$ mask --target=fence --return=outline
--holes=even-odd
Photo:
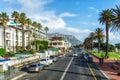
[[[17,68],[13,69],[11,69],[0,74],[0,80],[10,80],[10,78],[18,74],[19,73],[19,69]]]

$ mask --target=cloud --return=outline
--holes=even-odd
[[[80,21],[80,24],[87,26],[99,26],[99,23],[97,22],[92,22]]]
[[[58,16],[63,17],[74,17],[78,15],[74,14],[73,14],[66,12],[61,14]]]
[[[92,22],[91,25],[96,26],[98,25],[98,23]]]
[[[93,16],[89,14],[89,15],[86,16],[89,17],[89,18]]]
[[[64,20],[60,17],[55,15],[55,11],[51,11],[45,10],[45,6],[51,2],[53,1],[51,0],[18,0],[19,2],[22,6],[21,7],[21,11],[25,12],[28,16],[29,17],[34,21],[40,22],[43,26],[44,28],[46,26],[50,28],[58,28],[56,29],[61,28],[62,28],[66,26],[66,24]],[[71,14],[67,15],[65,16],[71,16],[69,15]]]
[[[110,39],[109,43],[114,43],[112,44],[120,43],[120,37],[119,39],[120,35],[120,34],[117,33],[109,32],[109,39]]]
[[[18,0],[19,4],[20,2],[21,7],[21,11],[24,11],[30,14],[31,13],[35,13],[33,14],[39,13],[45,9],[45,5],[50,4],[48,3],[52,2],[52,0]]]
[[[97,13],[101,12],[100,11],[94,7],[87,7],[91,10],[93,10]]]
[[[95,11],[98,13],[101,11],[97,10]]]
[[[53,0],[17,0],[18,3],[16,4],[19,4],[20,8],[16,11],[23,12],[25,12],[27,16],[31,18],[32,21],[36,21],[41,23],[43,26],[44,28],[45,26],[49,27],[50,31],[48,32],[57,32],[64,33],[76,36],[79,40],[83,41],[85,37],[86,38],[88,36],[91,31],[88,29],[80,29],[73,27],[68,26],[70,27],[68,27],[66,22],[64,21],[63,17],[73,17],[78,16],[78,15],[67,12],[65,12],[59,15],[56,15],[56,11],[52,10],[46,10],[46,4],[47,6],[50,2],[51,4]],[[95,22],[89,22],[81,21],[80,24],[87,25],[89,26],[94,25],[94,26],[98,24]],[[13,8],[9,8],[8,10],[11,11],[15,8],[11,9]],[[17,2],[14,0],[14,4],[15,3]]]
[[[88,7],[89,9],[94,10],[96,8],[94,7]]]

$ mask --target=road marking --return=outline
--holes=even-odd
[[[16,80],[21,77],[25,75],[27,75],[27,73],[23,73],[23,74],[17,76],[11,79],[12,80]]]
[[[100,67],[99,68],[97,64],[96,64],[98,69],[99,69],[102,74],[109,80],[111,80],[104,72]]]
[[[90,71],[92,74],[94,78],[94,80],[97,80],[97,78],[96,78],[94,73],[89,64],[87,62],[88,68],[89,66]]]
[[[71,64],[73,59],[73,56],[66,68],[60,79],[61,80],[63,80]]]

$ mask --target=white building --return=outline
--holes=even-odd
[[[70,43],[62,37],[52,37],[50,40],[50,45],[48,46],[56,48],[60,48],[61,51],[64,52],[70,48],[71,47],[71,43]]]
[[[16,24],[12,21],[14,20],[10,20],[7,24],[6,29],[6,37],[5,35],[6,41],[6,51],[16,51],[16,44],[17,46],[16,42],[17,44],[16,35],[16,28],[15,30],[16,26]],[[32,26],[30,26],[31,35],[30,39],[31,41],[34,40],[33,35],[33,34],[37,34],[37,38],[36,36],[37,40],[46,40],[46,35],[43,31],[37,30],[35,32]],[[19,23],[17,24],[18,28],[18,47],[21,47],[22,45],[22,37],[21,24]],[[3,48],[4,46],[4,38],[3,27],[0,23],[0,48]],[[28,44],[28,31],[25,31],[24,35],[25,33],[24,37],[25,41],[25,46],[29,45]],[[25,26],[24,28],[26,30],[27,30]]]

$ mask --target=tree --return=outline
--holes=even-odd
[[[116,46],[114,47],[118,47],[116,48],[120,49],[120,43],[118,43],[114,45]]]
[[[95,33],[96,34],[96,38],[98,41],[98,53],[100,53],[100,45],[103,41],[104,36],[103,33],[103,29],[99,28],[96,28]]]
[[[34,44],[37,51],[37,49],[36,39],[37,37],[36,32],[37,26],[38,26],[36,21],[35,20],[32,24],[33,27],[34,25],[34,32],[33,36],[35,41],[34,40]]]
[[[31,48],[30,45],[31,47],[30,43],[31,45],[30,38],[30,25],[32,24],[31,19],[27,18],[29,19],[26,19],[27,26],[28,32],[28,47],[29,51]]]
[[[115,44],[115,46],[118,50],[119,53],[120,51],[120,43],[116,43],[118,44]]]
[[[38,30],[41,30],[42,29],[42,25],[39,23],[37,24]]]
[[[48,26],[47,28],[46,26],[44,29],[46,33],[46,39],[47,37],[47,33],[49,30]]]
[[[91,47],[91,41],[89,40],[91,40],[88,36],[86,39],[85,37],[84,43],[83,43],[86,49],[90,49]]]
[[[14,21],[16,23],[16,52],[18,52],[18,25],[17,25],[19,21],[20,16],[19,13],[17,11],[15,11],[12,13],[12,18],[14,18]],[[14,44],[13,44],[13,51],[14,51]],[[14,43],[14,42],[13,42]]]
[[[37,27],[39,31],[40,32],[41,32],[42,26],[39,22],[37,25]],[[40,37],[40,34],[39,35]]]
[[[105,9],[107,10],[103,10],[100,14],[99,21],[101,24],[105,24],[106,30],[106,53],[105,57],[107,57],[108,53],[108,49],[109,39],[109,28],[112,22],[113,17],[114,19],[113,11],[109,9]]]
[[[48,41],[42,40],[36,40],[36,43],[39,48],[39,50],[46,49],[48,48]]]
[[[4,36],[4,49],[6,49],[6,27],[8,20],[9,22],[9,17],[6,13],[2,12],[0,15],[0,22],[2,23]]]
[[[114,14],[114,18],[112,20],[113,25],[111,30],[114,31],[118,31],[120,28],[120,5],[118,6],[117,4],[115,9],[112,9],[112,10]]]
[[[20,19],[19,20],[21,24],[22,28],[22,48],[25,49],[25,44],[24,33],[24,29],[26,22],[26,14],[25,13],[21,13],[20,15]]]
[[[4,48],[0,48],[0,56],[2,56],[2,57],[6,54],[6,50]]]
[[[108,51],[115,51],[115,46],[111,44],[109,44],[109,48]]]
[[[91,45],[91,52],[92,54],[93,47],[94,43],[93,45],[93,41],[95,38],[95,33],[93,32],[91,32],[89,36],[91,43],[90,41]]]

